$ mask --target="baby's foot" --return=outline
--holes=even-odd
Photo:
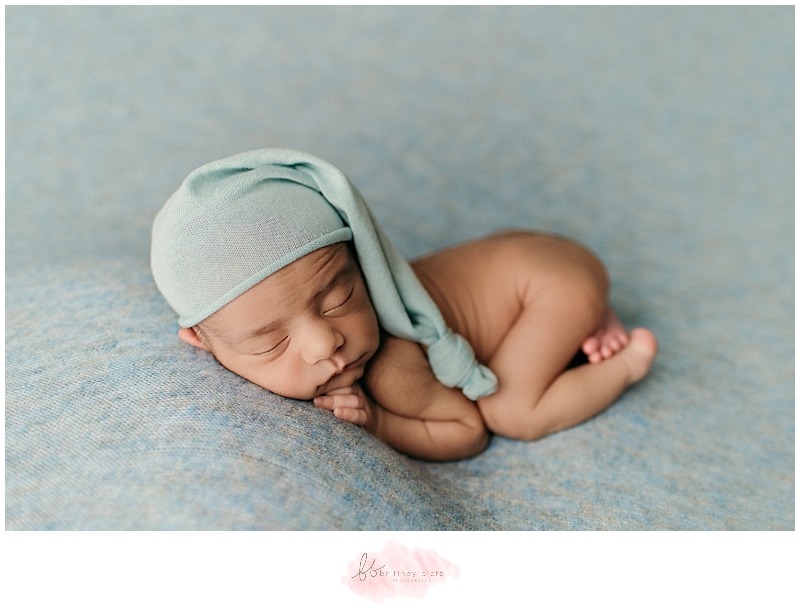
[[[609,358],[629,344],[630,337],[626,329],[612,309],[609,306],[603,321],[595,332],[582,343],[581,349],[586,355],[591,364],[597,364]]]
[[[645,328],[635,328],[630,333],[630,341],[624,352],[620,354],[620,358],[625,358],[630,370],[630,385],[642,380],[649,371],[658,351],[658,343],[654,334],[649,330]]]

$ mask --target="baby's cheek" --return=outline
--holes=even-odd
[[[370,303],[363,315],[364,331],[374,349],[377,349],[380,341],[380,329],[377,316]]]
[[[263,388],[272,393],[288,398],[300,400],[310,400],[318,395],[318,388],[314,386],[310,386],[306,384],[300,385],[292,383],[268,386],[262,385]]]
[[[285,397],[299,399],[309,399],[313,397],[315,392],[315,385],[307,382],[300,378],[297,371],[271,365],[267,366],[259,364],[248,365],[246,370],[239,372],[232,370],[244,378],[270,392]]]

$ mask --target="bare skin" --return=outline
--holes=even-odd
[[[601,262],[586,249],[568,240],[522,231],[510,231],[440,251],[412,262],[412,267],[439,308],[448,325],[471,343],[479,361],[490,367],[499,378],[498,392],[474,402],[435,380],[421,345],[381,333],[378,342],[360,290],[363,280],[339,274],[347,283],[331,300],[318,299],[329,275],[345,268],[346,254],[335,246],[321,249],[285,267],[211,316],[208,330],[181,329],[179,336],[192,345],[211,350],[224,366],[274,392],[269,375],[280,372],[280,362],[295,361],[288,373],[299,382],[295,384],[284,375],[278,394],[313,399],[315,406],[332,411],[337,418],[360,425],[400,451],[416,457],[438,460],[458,459],[478,454],[488,444],[488,431],[514,439],[534,440],[583,422],[608,407],[626,388],[645,377],[657,352],[657,341],[651,331],[640,327],[628,333],[607,303],[608,279]],[[286,317],[283,330],[266,335],[270,340],[232,348],[226,343],[263,323]],[[279,357],[266,361],[258,347],[270,346],[279,338],[286,347]],[[272,290],[290,291],[286,307],[256,297],[261,287],[264,296],[276,297]],[[589,357],[589,364],[565,370],[579,348]],[[351,290],[363,300],[351,308],[338,302]],[[329,347],[314,346],[315,355],[304,350],[318,337],[330,341]]]

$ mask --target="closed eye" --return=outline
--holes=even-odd
[[[288,340],[288,336],[279,341],[276,345],[275,345],[267,350],[255,353],[255,355],[263,355],[271,353],[275,351],[287,340]]]
[[[350,291],[347,296],[341,303],[334,307],[330,309],[325,311],[323,314],[327,314],[336,310],[342,307],[350,300],[353,295],[353,294],[355,287],[354,287],[350,289]]]

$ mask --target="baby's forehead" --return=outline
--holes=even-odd
[[[275,272],[263,281],[268,286],[291,285],[291,286],[325,284],[331,279],[335,278],[343,272],[357,266],[357,260],[354,255],[350,242],[341,242],[318,249],[300,258]]]

